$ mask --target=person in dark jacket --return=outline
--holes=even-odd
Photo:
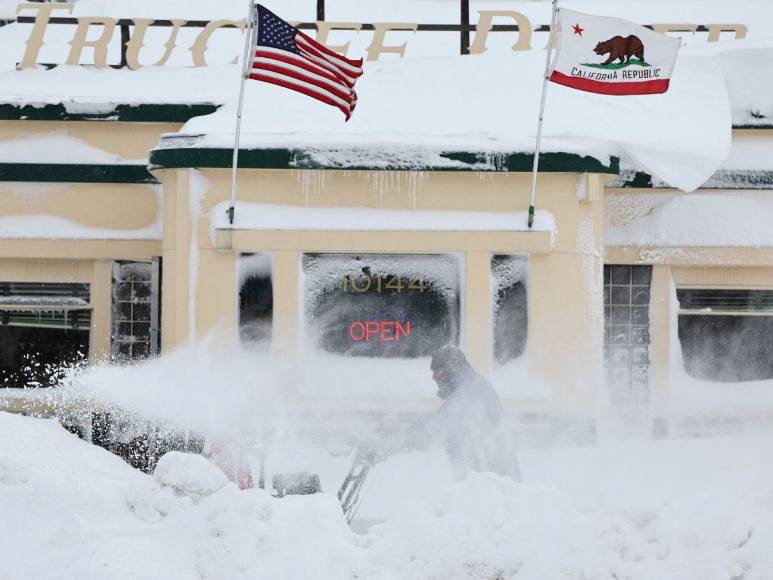
[[[516,481],[521,481],[519,464],[504,425],[504,410],[496,392],[490,383],[472,368],[461,349],[451,344],[438,349],[433,355],[430,368],[438,388],[437,396],[444,401],[430,421],[430,429],[443,438],[448,456],[458,476],[463,477],[470,471],[495,473],[509,477]]]

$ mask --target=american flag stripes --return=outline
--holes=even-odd
[[[339,55],[311,38],[277,16],[258,3],[256,25],[249,78],[284,87],[304,94],[341,110],[348,121],[358,101],[353,85],[362,74],[362,59],[355,61]]]

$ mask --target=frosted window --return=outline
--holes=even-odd
[[[460,326],[459,269],[457,257],[445,255],[394,255],[306,254],[303,261],[304,275],[305,309],[310,340],[321,350],[331,353],[356,356],[413,358],[428,355],[442,345],[458,343]]]
[[[271,275],[271,257],[267,254],[242,254],[239,261],[239,333],[242,344],[248,348],[260,350],[269,347],[272,333],[273,313],[273,291]]]
[[[691,376],[704,380],[720,382],[736,382],[769,379],[773,378],[773,292],[765,290],[703,289],[679,289],[676,294],[680,304],[678,331],[686,372]]]
[[[526,345],[528,324],[527,307],[526,280],[528,263],[526,258],[521,256],[509,256],[499,255],[492,258],[491,264],[494,298],[494,310],[493,314],[494,328],[494,359],[500,366],[523,355]]]

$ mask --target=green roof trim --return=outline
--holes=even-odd
[[[699,189],[726,189],[749,190],[766,190],[773,189],[773,170],[724,170],[720,169],[703,184]],[[646,172],[625,170],[614,180],[608,183],[606,187],[629,189],[675,189],[655,179]]]
[[[194,117],[210,114],[216,112],[220,105],[212,104],[147,104],[131,105],[121,104],[108,111],[94,112],[68,112],[65,104],[48,104],[43,106],[6,104],[0,104],[0,120],[62,121],[108,121],[131,122],[184,123]]]
[[[773,129],[773,122],[769,122],[762,124],[734,124],[731,129],[763,130],[768,130]]]
[[[51,164],[29,163],[0,163],[0,181],[35,182],[101,183],[118,183],[157,184],[158,182],[153,175],[149,173],[147,166],[141,165],[102,165],[80,164]]]
[[[520,153],[443,152],[438,155],[452,163],[435,164],[402,163],[398,161],[386,165],[382,163],[370,165],[366,163],[336,164],[334,156],[328,155],[329,151],[325,151],[324,162],[314,156],[314,152],[302,149],[270,148],[264,149],[241,149],[239,153],[239,167],[257,169],[322,169],[408,171],[470,171],[493,172],[532,172],[533,153]],[[186,148],[163,148],[150,151],[150,169],[173,168],[231,168],[233,153],[232,149],[190,147]],[[565,172],[619,174],[619,160],[613,156],[607,165],[595,158],[567,153],[541,153],[539,168],[541,172]]]

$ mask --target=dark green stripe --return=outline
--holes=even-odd
[[[0,120],[66,121],[109,121],[132,122],[157,122],[184,123],[194,117],[214,113],[220,106],[215,104],[160,104],[118,105],[112,110],[108,112],[92,113],[76,113],[68,112],[64,104],[49,104],[44,106],[4,104],[0,104]]]
[[[769,122],[764,124],[740,124],[731,126],[734,129],[749,129],[753,130],[758,129],[758,130],[773,129],[773,123]]]
[[[700,189],[729,189],[750,190],[773,189],[773,171],[767,170],[719,170],[702,185]],[[608,187],[615,188],[667,189],[673,188],[658,182],[653,183],[652,175],[639,171],[634,172],[625,171],[619,178],[607,184]]]
[[[322,163],[307,150],[274,148],[270,149],[239,150],[239,167],[258,169],[328,169],[406,171],[472,171],[495,172],[531,172],[533,163],[533,153],[509,153],[495,154],[468,152],[442,152],[440,157],[457,162],[457,166],[404,164],[396,163],[390,165],[361,163],[353,165],[339,165],[335,163],[335,151],[326,152],[330,162]],[[150,157],[151,168],[182,168],[186,167],[209,168],[229,168],[232,163],[232,150],[209,148],[170,148],[152,150]],[[617,174],[619,170],[619,160],[613,157],[607,166],[595,158],[566,153],[543,153],[540,157],[540,172],[564,172]]]
[[[68,164],[7,163],[0,163],[0,181],[43,182],[104,183],[141,183],[154,184],[159,183],[148,170],[146,166],[128,165],[102,165]]]

